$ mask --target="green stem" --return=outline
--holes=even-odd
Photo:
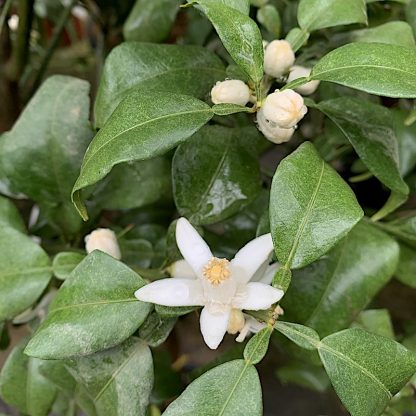
[[[34,0],[20,0],[18,4],[18,9],[19,23],[17,31],[17,36],[15,45],[13,49],[10,72],[9,73],[9,78],[13,81],[18,81],[23,73],[29,56],[29,43],[32,21]]]
[[[43,57],[42,62],[38,71],[29,95],[29,97],[32,96],[41,83],[48,67],[50,61],[61,37],[63,31],[66,25],[71,14],[72,9],[78,1],[76,0],[71,0],[70,2],[63,11],[54,29],[52,37],[47,48]]]
[[[373,177],[373,174],[370,172],[364,172],[364,173],[354,176],[353,176],[349,178],[349,182],[353,183],[357,183],[365,181]]]
[[[12,3],[12,0],[6,0],[0,15],[0,35],[1,35],[4,23],[10,7]]]

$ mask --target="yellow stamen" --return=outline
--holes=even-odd
[[[216,286],[220,284],[229,278],[231,273],[229,267],[229,261],[226,259],[221,259],[214,257],[204,266],[203,273],[204,277],[208,279],[212,285]]]

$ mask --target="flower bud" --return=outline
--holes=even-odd
[[[250,98],[250,89],[243,81],[239,80],[226,80],[221,82],[217,82],[215,86],[211,89],[211,99],[214,104],[228,103],[240,105],[245,106],[249,102]]]
[[[233,335],[240,331],[244,328],[245,324],[245,318],[243,312],[239,309],[232,309],[230,315],[230,317],[228,323],[227,331],[228,333]]]
[[[257,126],[258,128],[268,140],[276,144],[280,144],[286,142],[290,140],[294,133],[295,129],[294,127],[288,129],[280,128],[277,124],[270,121],[265,118],[263,107],[257,112]]]
[[[287,81],[288,83],[302,77],[309,77],[312,69],[299,66],[293,66],[290,71]],[[303,95],[309,95],[315,92],[319,85],[319,81],[315,80],[295,88],[295,91]]]
[[[178,260],[171,264],[166,270],[173,278],[182,278],[191,279],[196,278],[195,272],[193,270],[189,264],[184,260]]]
[[[295,61],[295,55],[292,49],[290,44],[285,40],[275,40],[270,42],[265,49],[264,58],[264,71],[266,74],[276,78],[279,78],[288,72],[293,65]]]
[[[100,228],[95,230],[85,237],[85,245],[87,253],[90,253],[95,250],[99,250],[119,260],[121,259],[121,254],[116,235],[113,231],[109,229]]]
[[[304,116],[307,112],[307,108],[304,104],[304,101],[301,95],[292,90],[288,89],[283,91],[277,91],[267,96],[262,108],[266,119],[276,124],[281,128],[288,129],[295,126]]]

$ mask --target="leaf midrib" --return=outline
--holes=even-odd
[[[111,304],[124,303],[134,302],[138,302],[139,301],[135,298],[125,298],[127,299],[108,300],[102,301],[88,302],[75,304],[67,305],[64,306],[51,309],[51,313],[54,313],[63,310],[65,310],[73,308],[89,306],[95,306]]]
[[[161,120],[165,119],[172,118],[184,115],[202,113],[212,113],[210,106],[204,109],[187,111],[166,114],[162,116],[156,117],[134,125],[122,131],[109,139],[105,142],[92,153],[90,155],[84,162],[81,168],[81,172],[85,169],[89,162],[105,147],[110,143],[122,135],[130,131]]]

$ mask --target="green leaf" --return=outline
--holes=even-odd
[[[191,0],[189,4],[197,3],[214,26],[224,46],[234,60],[253,81],[257,85],[263,77],[263,52],[262,37],[259,28],[251,18],[237,10],[231,6],[225,5],[223,1],[217,0]]]
[[[12,228],[6,226],[2,228],[0,235],[0,321],[10,319],[22,312],[33,304],[39,297],[47,286],[52,275],[52,271],[49,258],[42,248],[29,237]]]
[[[84,386],[89,394],[93,398],[98,416],[116,416],[121,415],[142,416],[146,415],[146,409],[149,403],[149,398],[153,385],[153,367],[152,356],[149,348],[144,342],[137,338],[130,338],[119,346],[94,354],[84,357],[76,357],[69,362],[68,369],[75,379]]]
[[[361,329],[356,328],[346,330],[330,335],[322,340],[318,351],[325,368],[338,395],[352,416],[373,416],[381,414],[393,395],[400,390],[416,371],[416,356],[398,343],[390,339],[369,333]]]
[[[134,296],[134,291],[146,283],[135,273],[125,265],[100,251],[96,250],[89,255],[75,268],[70,277],[65,280],[54,300],[50,305],[48,314],[29,343],[25,351],[29,355],[49,359],[60,359],[78,355],[89,354],[118,344],[133,334],[142,323],[150,311],[150,305],[139,301]]]
[[[416,0],[409,0],[405,9],[405,13],[406,19],[411,26],[413,30],[413,32],[416,36]]]
[[[160,42],[166,39],[169,35],[177,14],[181,0],[136,0],[135,3],[123,25],[123,35],[126,40],[131,41],[154,42]]]
[[[209,224],[221,221],[236,213],[255,199],[261,189],[261,182],[260,169],[256,153],[253,153],[253,141],[257,139],[258,133],[254,127],[244,128],[229,128],[218,126],[206,126],[194,135],[190,140],[178,147],[174,155],[172,170],[174,196],[176,205],[180,214],[188,218],[195,224]]]
[[[365,0],[348,0],[347,2],[344,0],[300,0],[297,14],[299,25],[305,31],[312,31],[329,27],[357,23],[367,24],[367,18]]]
[[[326,252],[348,233],[351,228],[359,221],[363,214],[352,191],[335,170],[323,161],[311,143],[305,142],[294,152],[280,162],[273,179],[270,201],[270,215],[271,231],[278,260],[282,263],[285,270],[302,267],[314,261]]]
[[[289,42],[294,52],[298,51],[307,41],[309,39],[310,33],[301,29],[296,27],[290,30],[285,39]]]
[[[139,208],[156,202],[162,199],[168,200],[171,195],[171,163],[167,158],[159,157],[148,160],[131,162],[115,166],[96,190],[91,195],[95,204],[105,209],[113,210]]]
[[[4,365],[0,374],[0,395],[7,404],[14,407],[23,413],[33,416],[47,416],[56,396],[56,388],[38,371],[43,361],[36,358],[26,356],[23,352],[28,340],[24,339],[21,343],[14,348],[8,357]]]
[[[412,248],[405,244],[401,243],[400,246],[400,257],[398,266],[395,273],[395,277],[401,282],[413,288],[416,288],[416,272],[415,274],[416,266],[416,249]]]
[[[394,330],[389,311],[386,309],[371,309],[360,312],[353,326],[358,326],[372,333],[389,338],[394,339]]]
[[[120,102],[134,89],[139,89],[143,91],[155,91],[181,93],[203,98],[207,95],[216,81],[223,80],[226,76],[224,66],[219,58],[213,53],[204,48],[197,46],[162,45],[134,42],[126,42],[114,48],[106,59],[94,107],[95,123],[97,127],[103,127]]]
[[[274,328],[300,347],[309,350],[314,350],[318,347],[319,343],[319,336],[315,330],[299,324],[289,322],[277,321],[274,326]]]
[[[401,241],[407,244],[411,247],[416,248],[416,216],[410,211],[409,215],[397,218],[397,219],[384,223],[380,223],[379,227],[385,230],[396,237]]]
[[[257,14],[257,19],[274,37],[279,38],[280,36],[282,24],[279,12],[273,4],[267,4],[258,9]]]
[[[358,312],[364,309],[379,291],[392,277],[398,263],[399,249],[397,243],[385,233],[369,223],[359,222],[342,241],[321,259],[305,268],[294,272],[290,289],[282,301],[282,305],[287,315],[287,319],[302,323],[316,330],[321,336],[325,336],[349,326],[355,318]]]
[[[399,146],[399,153],[400,171],[402,176],[405,176],[411,172],[416,166],[416,122],[409,126],[406,125],[406,119],[409,113],[397,108],[392,111],[395,131]]]
[[[398,144],[394,129],[392,114],[385,107],[352,97],[342,97],[318,103],[317,107],[337,125],[352,145],[362,161],[375,176],[395,194],[403,197],[398,199],[397,203],[404,202],[409,191],[408,187],[402,178],[400,172],[399,161]],[[397,208],[398,204],[390,204],[389,210],[383,210],[384,215]]]
[[[10,227],[15,229],[23,233],[26,233],[26,228],[24,223],[21,217],[19,212],[16,207],[12,202],[12,201],[4,197],[0,196],[0,227]]]
[[[140,328],[139,333],[140,338],[145,341],[148,345],[152,347],[156,347],[165,342],[177,321],[176,317],[165,318],[160,316],[157,312],[152,312]]]
[[[401,46],[378,43],[362,43],[358,42],[345,45],[332,51],[323,57],[313,68],[310,79],[333,82],[370,93],[384,96],[402,98],[416,98],[416,50]]]
[[[261,388],[257,372],[254,366],[245,362],[244,360],[234,360],[216,367],[208,371],[191,383],[179,397],[172,403],[171,403],[163,414],[163,416],[179,416],[194,415],[215,416],[225,415],[229,416],[238,415],[262,416],[262,411]]]
[[[188,138],[212,118],[213,114],[211,108],[203,102],[190,96],[167,93],[133,91],[124,99],[111,116],[106,124],[93,139],[84,157],[80,174],[74,186],[72,196],[75,206],[85,221],[88,217],[87,212],[80,195],[80,190],[97,182],[109,173],[113,166],[123,162],[149,159],[156,156],[162,155]]]
[[[401,21],[393,21],[371,28],[353,31],[349,34],[351,41],[357,42],[378,43],[384,43],[391,44],[413,48],[415,47],[415,40],[413,34],[412,29],[408,23]]]
[[[257,364],[263,359],[267,352],[269,345],[270,337],[272,333],[272,328],[266,327],[254,335],[248,342],[244,350],[244,358],[248,364]]]
[[[52,265],[53,272],[56,277],[61,280],[64,280],[68,278],[70,274],[75,268],[85,257],[83,254],[74,252],[61,252],[56,255],[53,260]]]
[[[45,81],[26,107],[12,129],[0,143],[0,163],[3,170],[14,187],[48,209],[60,212],[54,218],[60,227],[68,232],[74,232],[80,227],[80,221],[78,217],[76,224],[72,223],[72,216],[75,211],[70,200],[71,189],[79,171],[83,155],[90,141],[92,134],[88,119],[89,113],[89,84],[85,81],[65,76],[52,76]]]

